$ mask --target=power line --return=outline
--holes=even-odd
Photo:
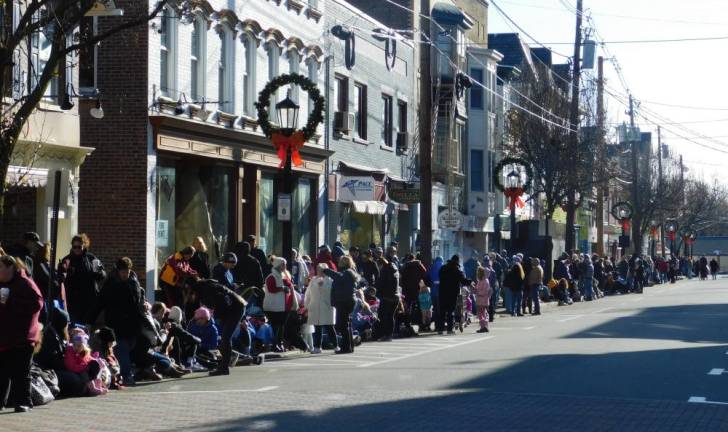
[[[691,106],[675,104],[671,104],[652,101],[642,100],[641,102],[650,104],[669,107],[687,109],[692,110],[715,111],[728,111],[728,108],[704,107]]]
[[[542,47],[548,49],[553,53],[566,58],[570,58],[570,56],[560,53],[548,47],[543,43],[539,42],[537,39],[532,36],[521,27],[507,14],[500,7],[494,0],[491,0],[491,3],[502,16],[511,23],[523,33],[537,44]]]
[[[728,40],[728,36],[717,36],[713,37],[684,38],[670,39],[655,39],[633,40],[628,40],[604,41],[601,43],[618,44],[638,44],[661,43],[695,42],[696,41],[709,41]],[[572,42],[543,42],[547,45],[568,45],[573,44]]]

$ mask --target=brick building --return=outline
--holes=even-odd
[[[80,229],[88,233],[94,242],[94,251],[107,262],[125,254],[132,258],[150,293],[156,284],[156,273],[167,256],[201,236],[207,242],[212,261],[248,234],[257,234],[266,253],[280,253],[280,230],[276,215],[276,193],[279,188],[278,158],[257,125],[254,101],[268,79],[290,71],[300,73],[323,85],[321,38],[324,20],[316,2],[291,0],[285,2],[228,0],[198,1],[191,16],[169,7],[153,21],[110,38],[97,48],[94,78],[96,87],[102,92],[106,117],[101,123],[81,112],[81,143],[98,148],[93,159],[82,167]],[[310,253],[324,235],[323,202],[325,159],[329,154],[320,138],[306,144],[302,151],[304,166],[295,169],[296,185],[293,197],[294,246]],[[116,0],[117,6],[124,9],[126,20],[148,13],[148,2]],[[301,126],[308,116],[307,94],[293,92],[301,106]],[[113,22],[110,17],[97,19],[96,30],[101,31]],[[286,91],[280,90],[278,97],[282,100]]]

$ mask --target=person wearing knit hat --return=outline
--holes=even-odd
[[[239,286],[235,283],[233,271],[238,262],[238,258],[236,254],[232,252],[228,252],[223,255],[222,259],[213,269],[213,279],[232,290],[237,290]]]
[[[195,311],[193,321],[191,321],[188,327],[188,331],[193,335],[201,339],[200,349],[204,351],[214,351],[218,349],[218,338],[219,332],[217,327],[212,319],[212,313],[207,307],[200,307]]]

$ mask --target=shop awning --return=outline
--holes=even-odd
[[[388,174],[389,170],[385,168],[376,168],[352,163],[343,161],[339,161],[339,169],[347,169],[364,173],[371,174]]]
[[[9,165],[6,180],[6,185],[12,186],[29,187],[44,187],[47,185],[48,177],[48,169],[17,166]]]
[[[387,205],[385,202],[377,201],[352,201],[352,206],[355,213],[359,213],[375,215],[383,215],[386,213]]]

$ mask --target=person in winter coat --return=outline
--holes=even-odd
[[[472,281],[466,277],[460,266],[460,259],[459,255],[453,255],[451,259],[442,267],[439,273],[440,284],[439,297],[440,310],[444,321],[445,321],[448,334],[454,334],[453,328],[454,316],[458,298],[461,292],[461,285],[470,285]],[[442,334],[442,330],[438,330],[438,334]]]
[[[404,297],[405,307],[405,325],[411,329],[412,318],[421,322],[422,321],[413,315],[418,310],[418,301],[420,282],[426,280],[427,276],[427,270],[420,260],[416,260],[413,254],[408,254],[405,259],[405,263],[402,266],[400,272],[400,283]]]
[[[490,272],[488,278],[492,293],[489,302],[488,314],[489,316],[489,322],[494,322],[495,318],[495,313],[500,297],[500,283],[493,265],[495,260],[495,254],[490,254],[483,257],[483,267]]]
[[[145,292],[141,287],[136,274],[132,271],[133,263],[129,258],[123,257],[117,261],[114,271],[110,273],[100,293],[98,313],[103,312],[105,324],[114,331],[116,338],[116,345],[114,349],[114,353],[119,362],[122,380],[126,384],[133,384],[133,378],[131,353],[135,346],[145,318],[144,312]]]
[[[219,345],[218,341],[219,335],[219,331],[215,323],[212,318],[212,313],[208,308],[200,307],[195,312],[193,319],[188,326],[188,331],[194,336],[200,339],[200,349],[207,352],[216,351]]]
[[[433,311],[432,316],[435,323],[435,330],[439,332],[443,332],[443,325],[439,302],[440,275],[440,271],[445,260],[439,256],[435,258],[429,271],[430,284],[431,292],[430,292],[433,305]]]
[[[293,248],[292,253],[293,251],[292,274],[292,279],[295,287],[300,291],[306,286],[309,277],[310,277],[307,265],[306,264],[297,250]]]
[[[327,264],[329,270],[338,271],[337,266],[332,255],[331,250],[328,245],[324,245],[319,248],[318,254],[313,262],[316,267],[320,264]]]
[[[222,259],[213,269],[213,276],[211,278],[222,284],[233,291],[237,291],[239,287],[235,282],[235,276],[234,278],[233,270],[238,263],[238,258],[232,251],[224,254]]]
[[[187,279],[194,279],[199,277],[198,273],[191,267],[189,262],[196,252],[195,247],[189,246],[167,258],[166,262],[160,273],[159,279],[160,285],[166,296],[166,305],[170,308],[174,306],[185,307],[185,300],[183,294],[183,288]]]
[[[201,279],[208,279],[211,277],[210,264],[210,259],[207,246],[206,245],[203,238],[198,236],[194,240],[192,245],[195,250],[195,252],[189,262],[190,266],[198,275]]]
[[[358,272],[366,282],[368,286],[373,287],[377,286],[380,275],[380,271],[379,267],[372,257],[371,251],[367,249],[362,252],[360,262],[357,266]]]
[[[380,267],[380,278],[377,287],[377,295],[380,301],[378,312],[380,323],[378,336],[380,341],[386,342],[391,341],[394,331],[395,313],[400,301],[398,290],[400,276],[395,265],[383,257],[379,257],[377,263]]]
[[[251,245],[247,241],[236,244],[235,251],[238,261],[233,271],[235,282],[241,284],[243,289],[254,287],[263,289],[264,280],[263,271],[260,263],[258,259],[251,255]]]
[[[359,276],[355,270],[355,265],[350,257],[344,255],[339,262],[339,272],[330,268],[324,270],[325,274],[333,279],[332,285],[331,302],[336,310],[336,328],[341,337],[341,341],[340,350],[336,352],[342,354],[354,353],[354,348],[351,317],[354,308],[356,291],[358,286]]]
[[[38,318],[43,305],[43,298],[37,286],[20,267],[15,258],[6,255],[0,257],[0,407],[13,406],[16,412],[27,412],[32,406],[30,395],[30,369],[33,350],[39,339],[40,328]],[[10,392],[6,402],[5,399],[9,388]]]
[[[291,276],[286,267],[287,263],[285,259],[276,256],[273,262],[271,273],[265,280],[265,295],[263,305],[263,309],[274,331],[276,342],[273,350],[280,352],[284,351],[283,343],[287,321],[290,317],[289,312],[295,312],[298,308],[298,304]]]
[[[27,232],[22,235],[21,241],[7,247],[6,254],[12,256],[18,260],[24,265],[26,273],[30,278],[34,278],[35,257],[39,249],[43,248],[44,244],[40,242],[40,238],[38,234],[34,232]]]
[[[710,272],[713,280],[717,280],[717,275],[720,269],[718,261],[714,258],[710,261],[709,267],[710,265]]]
[[[465,276],[472,280],[476,280],[476,274],[477,270],[480,266],[480,262],[478,260],[478,252],[475,250],[473,250],[470,258],[465,262],[464,267]]]
[[[477,311],[479,320],[480,328],[477,332],[482,333],[489,332],[488,323],[489,323],[488,314],[492,292],[492,288],[489,279],[491,272],[490,268],[478,267],[476,271],[477,282],[475,288],[475,292]]]
[[[264,277],[266,277],[270,274],[271,270],[271,265],[265,253],[262,249],[258,248],[256,243],[257,239],[254,235],[248,235],[245,240],[250,246],[250,255],[254,257],[259,263]]]
[[[521,259],[515,255],[512,259],[513,260],[513,264],[506,275],[504,281],[504,286],[510,290],[512,294],[512,303],[510,312],[512,316],[523,316],[520,310],[523,294],[522,288],[525,278],[524,270],[521,265]]]
[[[335,241],[333,249],[331,255],[333,260],[336,262],[343,256],[347,254],[346,253],[342,243],[339,241]]]
[[[528,287],[531,299],[533,303],[533,315],[540,315],[540,306],[539,289],[543,283],[544,273],[543,269],[538,258],[533,257],[531,260],[531,267],[528,274]]]
[[[91,242],[85,234],[73,236],[71,253],[62,259],[59,271],[60,277],[64,284],[67,300],[67,308],[72,322],[82,324],[92,324],[93,319],[92,315],[95,309],[99,291],[99,286],[106,277],[102,262],[87,250]]]
[[[68,331],[69,317],[65,310],[53,307],[50,311],[50,325],[44,328],[40,352],[34,355],[33,360],[42,370],[53,370],[58,378],[60,393],[61,397],[78,397],[84,395],[85,383],[75,374],[70,372],[65,369],[64,358],[66,347],[69,342],[69,335]]]
[[[336,333],[334,329],[335,317],[335,311],[331,303],[332,279],[325,275],[325,271],[329,267],[325,264],[320,264],[317,269],[317,274],[311,280],[306,291],[304,301],[304,305],[308,313],[308,319],[307,323],[314,326],[315,332],[313,335],[313,345],[312,354],[320,354],[322,345],[323,333],[326,332],[330,341],[335,345],[337,345]]]
[[[582,258],[580,265],[580,280],[581,290],[583,291],[586,301],[593,301],[593,281],[595,270],[594,266],[590,257],[585,254]]]
[[[197,281],[191,280],[191,289],[195,298],[205,307],[213,310],[214,315],[220,324],[220,336],[219,349],[222,355],[215,370],[210,372],[210,376],[228,375],[232,357],[232,341],[233,335],[240,325],[245,313],[246,301],[233,291],[216,281],[210,279]]]

